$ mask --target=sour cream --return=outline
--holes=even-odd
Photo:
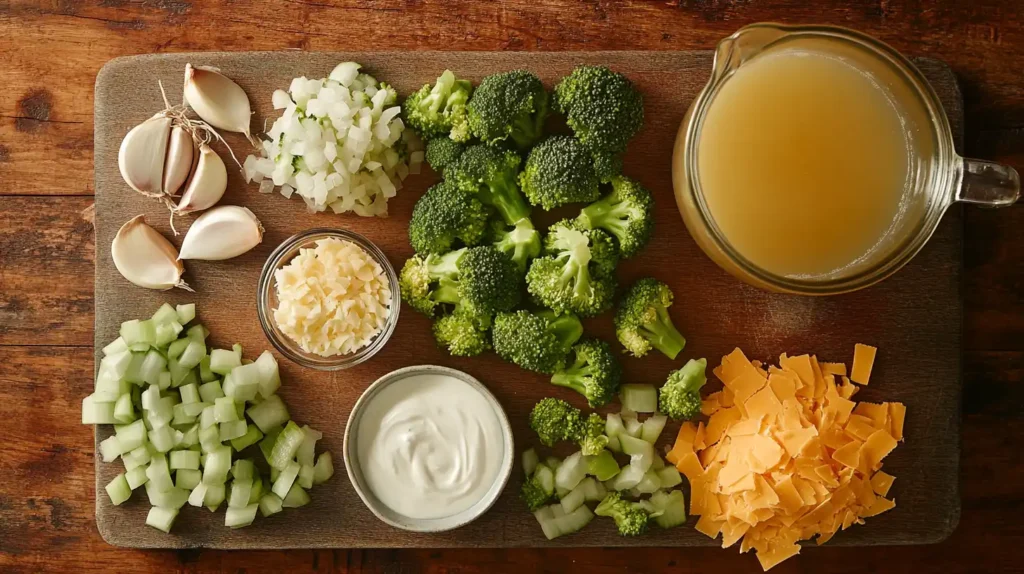
[[[420,374],[395,381],[379,391],[366,406],[358,422],[356,439],[359,464],[366,484],[379,501],[397,513],[416,519],[432,519],[453,516],[473,506],[485,496],[497,480],[505,449],[501,423],[493,406],[480,391],[462,380],[443,374]]]

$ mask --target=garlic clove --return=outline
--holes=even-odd
[[[198,162],[179,203],[176,210],[179,213],[188,213],[207,209],[215,205],[221,198],[226,190],[227,180],[226,166],[220,156],[206,144],[199,147]]]
[[[214,68],[186,64],[184,91],[184,97],[189,106],[206,122],[216,128],[245,134],[251,140],[250,126],[251,110],[249,100],[243,89],[236,83],[222,74]]]
[[[181,279],[184,269],[178,258],[177,250],[166,238],[147,224],[142,214],[123,224],[112,242],[111,253],[114,264],[123,277],[135,285],[149,289],[166,290],[176,287],[191,290]]]
[[[162,194],[163,186],[164,163],[171,131],[171,119],[158,114],[130,130],[123,140],[119,149],[118,162],[121,174],[127,184],[134,190],[144,194],[158,196]]]
[[[264,230],[261,224],[251,211],[244,207],[224,205],[211,209],[197,218],[186,234],[182,244],[179,259],[221,260],[233,258],[250,250],[261,242]]]
[[[163,171],[162,190],[169,195],[176,195],[193,170],[193,159],[195,155],[195,142],[191,134],[180,126],[174,126],[171,130]]]

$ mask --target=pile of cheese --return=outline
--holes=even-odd
[[[738,347],[713,371],[725,388],[706,397],[702,404],[702,413],[709,417],[707,424],[683,423],[673,449],[666,456],[689,480],[691,487],[691,514],[701,515],[695,528],[712,538],[722,535],[724,548],[741,540],[740,553],[754,548],[764,571],[799,552],[798,541],[817,537],[817,544],[823,544],[838,531],[895,507],[895,502],[885,498],[895,478],[879,470],[883,460],[903,438],[905,407],[899,403],[857,403],[851,399],[858,389],[851,381],[867,385],[876,349],[857,344],[850,378],[843,363],[819,363],[814,355],[780,356],[779,365],[765,368],[757,361],[750,361]]]

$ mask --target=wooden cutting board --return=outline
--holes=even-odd
[[[752,358],[776,359],[780,353],[815,353],[824,360],[851,362],[854,343],[864,342],[881,348],[872,381],[856,398],[868,401],[898,400],[907,404],[906,441],[886,461],[885,469],[898,477],[893,490],[897,508],[838,535],[828,544],[853,545],[936,543],[951,533],[959,520],[958,465],[960,448],[962,223],[960,209],[952,209],[922,253],[895,277],[862,292],[826,298],[809,298],[765,293],[740,283],[707,260],[687,234],[674,204],[670,175],[671,150],[678,124],[711,70],[710,52],[510,53],[277,53],[152,54],[113,60],[99,73],[95,87],[96,281],[96,352],[116,337],[121,321],[149,316],[163,302],[195,302],[216,347],[240,342],[249,358],[270,347],[257,321],[255,305],[257,277],[268,254],[288,236],[311,227],[338,226],[362,233],[378,244],[398,269],[411,253],[406,228],[414,201],[437,178],[430,172],[411,177],[390,206],[389,219],[367,219],[351,215],[309,214],[301,200],[261,194],[232,169],[223,203],[246,205],[260,218],[267,231],[262,245],[241,257],[225,262],[188,261],[186,278],[197,293],[148,291],[129,284],[114,270],[109,245],[120,225],[143,212],[153,226],[170,236],[165,209],[131,191],[118,175],[117,152],[125,132],[163,108],[157,83],[161,79],[172,102],[180,101],[184,63],[218,66],[250,95],[257,129],[276,117],[270,102],[273,89],[287,88],[293,76],[325,77],[336,63],[352,59],[405,94],[434,79],[446,67],[474,81],[496,71],[526,67],[551,84],[580,63],[602,63],[627,74],[645,94],[646,121],[642,132],[634,139],[625,162],[625,172],[651,188],[657,200],[657,227],[653,242],[642,255],[619,266],[621,284],[649,274],[670,283],[677,297],[671,312],[689,344],[677,362],[656,354],[643,359],[623,358],[627,381],[659,384],[688,358],[707,356],[711,364],[738,345]],[[102,487],[123,468],[97,460],[97,524],[103,538],[112,544],[136,547],[285,548],[322,547],[692,546],[717,544],[688,526],[629,539],[618,536],[610,520],[596,520],[582,533],[548,542],[517,497],[522,475],[518,464],[502,499],[479,521],[455,531],[436,534],[410,534],[380,523],[359,501],[341,463],[343,430],[350,410],[360,393],[378,377],[398,367],[432,363],[461,369],[483,381],[502,402],[512,422],[519,451],[536,442],[526,423],[530,407],[543,396],[559,396],[585,408],[583,398],[491,356],[455,360],[434,346],[427,319],[406,308],[391,342],[372,360],[348,371],[324,373],[303,369],[282,359],[283,395],[296,419],[324,432],[323,446],[335,454],[336,473],[331,481],[310,491],[314,502],[236,531],[223,527],[223,513],[185,507],[169,535],[143,525],[149,505],[141,489],[122,507],[113,508]],[[959,142],[963,120],[961,97],[952,71],[942,63],[925,59],[916,61],[940,94]],[[614,341],[610,315],[588,321],[588,332]],[[230,133],[228,140],[242,159],[248,151],[243,137]],[[670,424],[662,438],[667,443],[678,427]],[[97,443],[112,431],[105,426],[97,430]],[[91,382],[82,381],[81,396],[91,393]],[[547,225],[554,214],[543,214],[537,220]],[[190,223],[179,218],[181,232]]]

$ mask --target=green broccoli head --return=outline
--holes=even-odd
[[[456,141],[467,141],[470,137],[467,109],[467,105],[472,89],[472,84],[465,80],[458,80],[450,70],[445,70],[433,86],[427,84],[407,98],[402,106],[407,123],[421,133],[424,137],[431,138],[446,136]]]
[[[430,139],[426,144],[425,155],[426,161],[435,172],[442,173],[447,166],[455,162],[465,150],[467,146],[465,143],[455,141],[449,138],[443,137],[438,137]]]
[[[412,307],[428,315],[433,315],[439,304],[457,305],[469,312],[488,315],[496,312],[509,310],[519,304],[521,278],[516,265],[506,256],[489,245],[463,249],[443,255],[416,256],[407,261],[400,276],[400,286],[405,298]]]
[[[605,418],[596,413],[592,413],[584,422],[581,426],[583,431],[580,436],[576,439],[581,449],[582,454],[588,456],[595,456],[601,453],[608,444],[609,438],[605,433],[606,423]]]
[[[582,325],[577,317],[571,314],[558,315],[548,310],[534,312],[519,310],[514,312],[500,313],[495,318],[492,333],[492,344],[495,351],[504,359],[528,370],[542,373],[551,374],[563,366],[567,353],[579,339],[583,331]]]
[[[623,162],[622,155],[604,151],[592,152],[594,163],[594,170],[598,180],[602,183],[609,183],[615,177],[621,175],[623,167]]]
[[[583,145],[593,152],[623,153],[628,142],[642,127],[644,117],[642,96],[629,79],[602,66],[579,66],[556,86],[554,92],[554,107],[566,117],[566,122]]]
[[[644,278],[637,281],[626,294],[616,310],[614,321],[617,337],[627,351],[637,357],[642,357],[653,347],[673,360],[685,345],[685,339],[675,327],[667,310],[673,303],[673,294],[667,285],[652,278]]]
[[[611,234],[617,241],[622,257],[627,258],[634,256],[645,247],[653,232],[654,222],[654,201],[650,192],[634,180],[623,176],[611,178],[612,192],[583,209],[577,220],[584,229],[601,229]]]
[[[454,356],[476,356],[490,348],[490,335],[489,330],[492,316],[485,314],[478,314],[469,309],[461,308],[457,306],[454,312],[435,319],[433,326],[433,332],[438,345]]]
[[[420,198],[414,207],[409,225],[409,237],[414,250],[419,254],[442,254],[450,251],[457,246],[474,246],[480,244],[487,238],[489,209],[483,205],[475,195],[462,190],[450,181],[444,180],[428,189]]]
[[[515,225],[524,218],[529,219],[530,210],[517,185],[518,170],[522,159],[515,152],[499,149],[488,145],[478,144],[469,147],[451,164],[446,168],[445,177],[450,179],[466,192],[475,193],[483,204],[494,207],[506,225]]]
[[[539,144],[531,150],[519,179],[522,191],[532,205],[548,210],[570,203],[592,202],[600,196],[598,176],[595,171],[594,159],[585,147],[575,138],[568,136],[552,136]]]
[[[539,256],[542,248],[540,233],[534,228],[531,219],[525,218],[510,227],[499,219],[492,219],[490,223],[491,229],[491,240],[495,248],[509,256],[524,275],[531,260]]]
[[[584,317],[592,317],[608,310],[612,305],[616,284],[614,269],[617,257],[617,253],[608,236],[596,230],[581,230],[569,221],[563,221],[553,224],[544,243],[548,254],[533,260],[526,277],[528,292],[541,304],[558,312],[572,312]]]
[[[595,515],[610,517],[614,519],[619,532],[623,536],[637,536],[642,534],[646,531],[649,519],[649,513],[640,506],[632,502],[622,499],[619,492],[612,491],[608,493],[595,509]]]
[[[545,490],[544,486],[535,474],[524,482],[521,491],[521,498],[527,505],[529,510],[532,512],[537,510],[544,506],[550,500],[552,493]]]
[[[538,402],[531,411],[529,418],[529,424],[531,429],[536,432],[541,443],[550,447],[561,441],[568,440],[576,440],[584,425],[581,412],[564,400],[553,398],[545,398]]]
[[[705,372],[707,363],[706,358],[697,360],[691,359],[681,368],[670,373],[665,384],[659,389],[659,410],[673,419],[682,420],[691,420],[701,415],[701,402],[700,389],[707,381]]]
[[[494,144],[509,140],[521,149],[527,149],[540,138],[544,122],[548,113],[548,94],[539,78],[527,71],[515,70],[485,77],[477,87],[468,103],[468,119],[471,133],[487,144]]]
[[[614,399],[621,383],[622,368],[607,343],[599,339],[589,338],[582,340],[573,346],[574,362],[556,371],[551,380],[553,384],[573,389],[585,397],[591,407],[599,407],[607,404]]]

